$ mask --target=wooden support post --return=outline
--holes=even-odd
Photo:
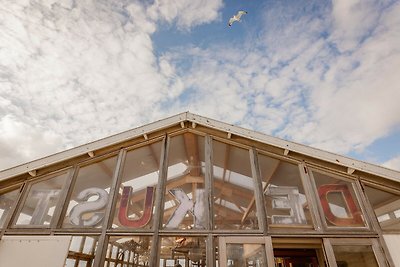
[[[108,243],[108,239],[106,235],[108,229],[111,224],[113,219],[111,215],[113,207],[115,207],[117,199],[118,191],[117,189],[119,185],[124,161],[125,161],[126,151],[122,149],[119,153],[116,166],[113,177],[110,189],[109,198],[110,200],[107,205],[105,210],[105,214],[103,223],[102,232],[99,238],[98,245],[95,257],[93,266],[104,266],[105,257],[107,249]]]
[[[159,230],[162,225],[162,221],[164,210],[164,195],[166,185],[168,166],[168,155],[169,149],[170,137],[166,135],[164,138],[163,143],[161,154],[160,163],[160,169],[157,187],[156,190],[156,195],[154,207],[155,207],[155,211],[153,225],[154,235],[153,235],[151,251],[150,252],[150,257],[149,266],[158,266],[160,257],[159,248],[160,250],[159,241],[160,237],[159,236]]]

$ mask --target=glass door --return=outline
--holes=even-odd
[[[219,237],[219,266],[222,267],[327,267],[326,262],[322,239],[284,238],[259,237],[238,236],[234,237]]]
[[[219,261],[221,267],[270,267],[274,266],[274,263],[272,255],[272,250],[271,241],[270,237],[258,237],[239,236],[235,237],[219,237],[219,245],[220,257]]]

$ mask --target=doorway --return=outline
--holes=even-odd
[[[314,238],[305,239],[303,238],[272,238],[267,236],[263,237],[219,237],[219,266],[224,267],[311,267],[326,267],[326,261],[322,243],[322,239]]]
[[[319,267],[320,265],[318,261],[318,257],[317,253],[315,249],[273,249],[274,254],[275,266],[278,267]]]

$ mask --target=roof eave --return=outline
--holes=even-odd
[[[197,124],[214,129],[227,132],[230,135],[235,135],[271,145],[285,150],[295,152],[307,156],[320,159],[330,163],[346,167],[350,170],[356,170],[379,176],[396,182],[400,182],[400,172],[376,165],[360,161],[315,148],[293,142],[287,141],[258,132],[246,129],[187,112],[184,112],[168,118],[164,119],[127,131],[105,138],[55,154],[24,164],[4,170],[0,172],[0,181],[43,168],[62,161],[71,159],[78,156],[109,146],[115,145],[122,142],[157,131],[182,123],[191,122],[193,127]]]

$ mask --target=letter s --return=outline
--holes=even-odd
[[[108,193],[104,189],[98,188],[88,188],[79,193],[76,200],[83,201],[87,201],[91,197],[97,195],[98,199],[94,201],[84,202],[79,203],[71,209],[69,215],[69,219],[72,224],[79,226],[92,226],[96,225],[101,222],[104,216],[104,211],[95,213],[88,219],[83,219],[82,215],[86,213],[95,211],[99,210],[103,208],[107,205],[108,199]]]

